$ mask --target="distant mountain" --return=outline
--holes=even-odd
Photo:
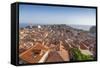
[[[92,26],[90,29],[90,33],[95,34],[96,32],[96,26]]]

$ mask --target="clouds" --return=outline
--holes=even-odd
[[[46,6],[32,5],[20,5],[19,8],[19,22],[22,23],[30,23],[30,22],[34,24],[37,24],[35,23],[40,24],[71,24],[86,25],[95,25],[96,21],[96,10],[93,8],[80,8],[66,7],[58,7]]]

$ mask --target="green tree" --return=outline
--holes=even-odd
[[[77,48],[71,48],[71,52],[74,58],[73,57],[73,61],[77,61],[78,59],[78,61],[83,60],[93,60],[93,57],[90,55],[86,55],[81,53],[81,51]]]

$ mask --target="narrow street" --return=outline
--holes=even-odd
[[[51,52],[50,52],[46,61],[47,62],[62,62],[63,60],[61,56],[59,55],[57,51],[53,51]]]

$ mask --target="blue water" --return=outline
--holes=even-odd
[[[23,28],[29,25],[30,24],[24,23],[20,23],[19,26],[19,28]]]

